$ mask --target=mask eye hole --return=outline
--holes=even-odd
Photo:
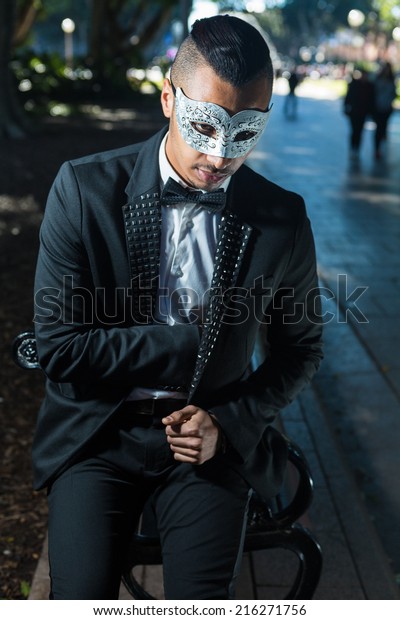
[[[198,122],[191,122],[191,125],[195,130],[203,135],[210,137],[214,137],[216,136],[216,132],[215,128],[211,125],[206,123]]]
[[[239,142],[243,141],[248,140],[256,136],[256,132],[252,131],[242,131],[235,135],[234,142]]]

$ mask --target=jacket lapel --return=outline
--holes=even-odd
[[[122,207],[130,271],[132,294],[132,315],[135,322],[141,324],[153,323],[159,280],[161,226],[161,210],[159,198],[160,184],[158,157],[160,145],[166,131],[165,129],[147,141],[139,153],[134,170],[126,189],[128,203]]]
[[[136,323],[144,324],[153,323],[159,276],[161,227],[161,211],[158,191],[151,191],[136,197],[123,208],[124,220],[131,278],[132,300],[132,314]]]
[[[242,265],[247,245],[251,236],[252,227],[246,223],[228,206],[221,219],[219,236],[217,244],[209,302],[197,360],[190,388],[188,401],[190,402],[200,381],[218,338],[222,323],[224,313],[228,305]],[[232,194],[231,189],[228,199],[228,205]]]
[[[126,189],[129,200],[123,207],[123,212],[132,286],[132,304],[133,318],[137,323],[146,324],[153,322],[159,283],[161,224],[160,187],[158,159],[159,146],[166,131],[162,131],[148,141],[138,156],[134,171]],[[208,306],[195,369],[189,391],[189,402],[197,388],[219,335],[224,314],[235,286],[253,228],[244,221],[246,205],[245,197],[240,195],[244,184],[238,181],[242,175],[240,170],[232,180],[228,193],[228,204],[221,219]]]

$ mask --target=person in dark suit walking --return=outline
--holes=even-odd
[[[369,75],[364,69],[359,70],[355,70],[352,79],[349,84],[344,100],[344,113],[348,116],[350,123],[350,153],[353,158],[358,158],[361,145],[364,127],[368,117],[372,117],[374,110],[374,88],[372,83],[369,78]]]
[[[240,561],[249,491],[252,487],[266,498],[278,491],[286,464],[285,442],[272,424],[276,416],[312,378],[321,360],[321,319],[313,237],[302,197],[270,182],[243,164],[263,133],[270,113],[273,73],[268,47],[259,32],[242,20],[228,15],[198,20],[181,47],[162,90],[161,104],[170,126],[142,143],[64,163],[50,192],[40,233],[40,246],[35,283],[35,329],[40,363],[47,377],[46,394],[40,410],[33,448],[35,488],[48,487],[51,594],[52,599],[117,599],[127,541],[147,501],[154,512],[163,552],[164,583],[166,599],[226,599],[234,597],[234,583]],[[267,342],[267,355],[257,369],[249,369],[253,351],[261,326]]]
[[[289,90],[285,98],[284,107],[284,112],[285,116],[289,119],[295,119],[297,115],[297,109],[298,103],[297,99],[296,90],[301,80],[298,72],[296,67],[293,67],[291,71],[287,75]]]
[[[382,159],[382,143],[386,140],[388,123],[393,111],[393,102],[396,97],[396,84],[391,64],[387,61],[383,66],[376,77],[373,84],[374,88],[374,118],[376,125],[374,138],[375,154],[375,159]]]

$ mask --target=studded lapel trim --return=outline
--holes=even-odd
[[[210,294],[210,298],[197,360],[189,393],[189,403],[199,383],[216,342],[220,331],[224,312],[235,285],[251,233],[252,227],[240,221],[237,215],[227,210],[221,218],[220,231],[215,258],[213,275]]]
[[[129,204],[123,207],[124,220],[129,259],[132,291],[132,311],[135,322],[141,324],[148,324],[154,322],[154,316],[159,279],[161,227],[161,210],[158,190],[135,197]]]
[[[148,324],[154,321],[159,280],[161,229],[161,208],[159,198],[159,188],[154,184],[150,190],[135,197],[123,207],[123,211],[132,285],[132,313],[134,321],[138,324]],[[253,227],[248,225],[235,213],[228,206],[221,219],[208,307],[196,364],[189,391],[189,402],[196,391],[219,334],[224,314],[238,276]]]

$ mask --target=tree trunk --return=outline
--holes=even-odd
[[[171,6],[161,7],[158,13],[154,15],[153,19],[149,22],[145,28],[140,34],[140,46],[143,50],[152,40],[156,34],[164,24],[169,23],[171,18],[172,8]]]
[[[104,70],[104,49],[107,45],[107,16],[108,0],[91,0],[91,21],[89,43],[89,47],[88,62],[95,73],[97,79],[101,80],[102,82]]]
[[[109,0],[91,0],[91,30],[89,42],[88,62],[93,70],[97,82],[105,86],[110,78],[109,72],[111,59],[119,59],[112,69],[114,79],[117,71],[124,72],[131,61],[130,54],[132,47],[130,40],[133,32],[139,37],[139,42],[135,49],[138,54],[149,44],[160,28],[170,21],[172,10],[179,0],[157,4],[157,9],[151,19],[138,31],[135,27],[143,13],[148,9],[148,0],[139,0],[133,9],[129,20],[122,25],[117,19],[127,0],[120,0],[116,3]]]
[[[182,24],[183,25],[182,40],[184,40],[188,36],[189,32],[188,20],[192,9],[192,0],[180,0],[180,9]]]
[[[34,0],[27,0],[21,7],[17,13],[16,20],[15,29],[12,41],[13,47],[17,47],[24,42],[31,30],[39,11],[35,4]]]
[[[15,22],[15,4],[14,0],[2,0],[0,3],[0,138],[8,137],[13,138],[19,138],[24,136],[27,127],[27,123],[19,103],[15,87],[9,65],[10,60],[12,40]]]

